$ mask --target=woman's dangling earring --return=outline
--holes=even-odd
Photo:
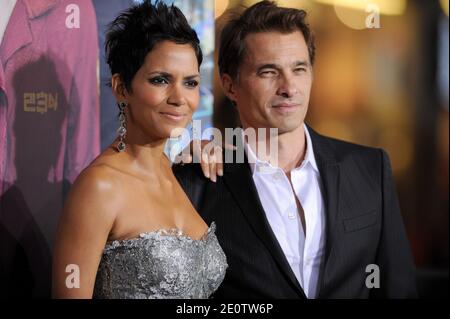
[[[117,146],[117,150],[120,152],[124,152],[126,148],[126,145],[124,141],[127,130],[126,129],[125,107],[128,105],[124,102],[121,102],[118,104],[119,108],[119,116],[120,126],[117,131],[117,133],[119,136],[119,142]]]

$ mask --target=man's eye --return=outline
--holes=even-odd
[[[199,84],[199,82],[195,80],[191,80],[186,82],[186,86],[193,88],[198,86]]]
[[[276,75],[276,72],[272,70],[268,70],[264,71],[261,71],[260,74],[261,75],[265,76]]]
[[[150,79],[150,83],[157,85],[167,84],[169,83],[167,79],[163,77],[157,77]]]
[[[295,69],[295,72],[299,73],[300,72],[305,72],[308,70],[305,68],[299,68]]]

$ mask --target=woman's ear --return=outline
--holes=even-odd
[[[236,105],[236,93],[234,83],[231,77],[227,74],[223,74],[221,77],[221,81],[224,94],[226,95],[229,100],[231,100],[234,105]]]
[[[121,79],[119,74],[117,73],[116,73],[112,76],[111,81],[111,85],[113,93],[117,101],[123,101],[127,99],[127,91],[124,84]]]

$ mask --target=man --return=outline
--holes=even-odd
[[[413,262],[396,197],[388,157],[383,150],[356,145],[322,136],[303,123],[307,111],[313,78],[312,72],[315,52],[313,37],[305,20],[306,14],[303,10],[281,8],[268,1],[263,1],[245,10],[239,18],[228,23],[220,37],[219,66],[224,92],[237,108],[244,129],[277,128],[278,157],[260,155],[257,144],[247,139],[245,135],[236,138],[237,153],[241,146],[245,151],[245,163],[224,163],[224,175],[214,183],[204,178],[199,165],[175,166],[174,171],[181,184],[197,209],[208,223],[216,221],[218,239],[227,256],[229,267],[224,281],[215,296],[219,298],[400,298],[416,296]]]

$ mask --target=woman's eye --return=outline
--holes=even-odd
[[[150,83],[157,85],[168,84],[168,83],[167,79],[166,79],[162,77],[158,77],[150,79]]]
[[[194,80],[191,80],[186,82],[186,86],[191,87],[193,88],[198,86],[199,84],[199,82]]]

